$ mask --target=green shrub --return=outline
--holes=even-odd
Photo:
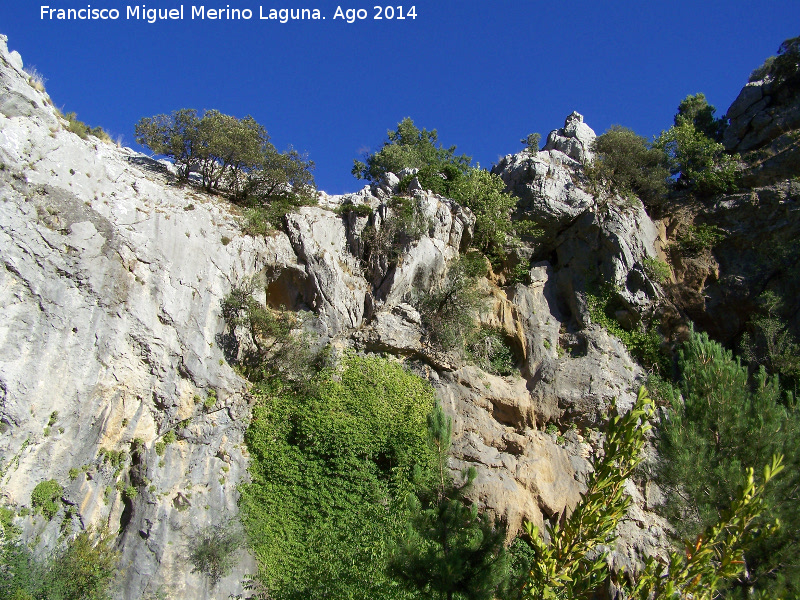
[[[389,172],[398,173],[405,168],[432,168],[431,173],[444,172],[446,168],[453,167],[462,173],[466,172],[471,162],[471,158],[465,155],[455,155],[456,146],[445,148],[437,144],[438,138],[436,130],[428,131],[424,129],[419,130],[410,118],[406,117],[397,126],[396,131],[389,130],[380,150],[366,156],[364,162],[355,160],[352,174],[359,179],[365,179],[371,181],[379,181]]]
[[[682,251],[688,254],[698,254],[705,251],[710,250],[725,238],[725,231],[716,225],[704,224],[697,225],[691,225],[678,235],[677,239],[679,247]]]
[[[203,405],[206,411],[210,411],[216,405],[217,401],[216,391],[214,389],[210,389],[204,402]]]
[[[158,456],[163,456],[166,448],[166,443],[163,441],[159,441],[155,443],[154,447],[155,451]]]
[[[162,439],[163,439],[164,443],[168,445],[176,441],[176,436],[174,430],[168,430],[164,435]]]
[[[512,374],[515,370],[516,364],[516,358],[502,331],[486,327],[482,327],[468,339],[466,351],[467,357],[478,365],[482,369],[491,373],[504,376]]]
[[[747,596],[760,592],[771,598],[796,597],[800,591],[800,549],[796,542],[800,533],[800,514],[796,509],[796,494],[800,481],[800,413],[795,405],[785,406],[779,382],[761,370],[752,377],[733,355],[703,333],[692,332],[691,338],[680,351],[678,361],[680,398],[675,398],[669,420],[663,420],[659,438],[660,466],[659,476],[663,485],[680,493],[669,494],[665,514],[683,536],[694,537],[716,522],[721,511],[727,511],[736,500],[736,490],[747,484],[744,468],[768,464],[774,454],[785,456],[786,472],[767,493],[770,518],[779,518],[782,524],[778,533],[753,545],[744,556],[747,572],[738,583]]]
[[[671,270],[669,264],[654,257],[646,257],[643,262],[643,266],[646,274],[652,279],[661,284],[667,283],[671,277]]]
[[[80,472],[77,468],[70,468],[69,471],[68,476],[69,474],[69,479],[73,481],[77,478]]]
[[[667,193],[669,173],[663,152],[645,139],[627,128],[615,125],[593,141],[592,150],[596,155],[594,164],[586,170],[593,183],[607,185],[611,191],[625,197],[635,195],[647,206],[653,206],[663,200]]]
[[[60,507],[60,498],[64,491],[61,485],[55,480],[47,480],[36,485],[31,494],[31,504],[34,509],[41,511],[48,520],[52,519],[56,514]]]
[[[225,576],[229,573],[234,564],[234,555],[244,541],[244,537],[238,526],[230,522],[207,526],[191,536],[188,543],[188,553],[193,573],[201,573],[209,577],[213,588]]]
[[[86,529],[68,542],[66,548],[55,556],[47,569],[45,598],[56,600],[110,600],[112,583],[118,574],[116,565],[120,555],[112,549],[113,538],[105,529],[95,533],[90,529]]]
[[[433,457],[426,441],[426,416],[433,406],[433,390],[425,381],[405,370],[399,363],[375,357],[365,358],[347,355],[337,370],[320,373],[311,393],[297,394],[289,388],[260,383],[254,391],[258,400],[245,438],[251,458],[249,469],[251,482],[241,486],[240,509],[250,546],[259,563],[259,577],[276,600],[322,597],[380,600],[406,598],[383,572],[393,538],[404,529],[407,513],[406,497],[416,468],[427,478]]]
[[[375,265],[387,260],[390,265],[395,264],[405,249],[424,235],[429,230],[429,222],[423,215],[418,200],[411,198],[395,196],[387,203],[389,210],[387,216],[378,226],[371,224],[365,227],[361,235],[365,248],[365,259],[368,272],[374,271]]]
[[[607,285],[587,292],[586,300],[592,322],[600,325],[622,342],[632,357],[644,367],[658,374],[671,374],[671,366],[669,358],[662,349],[662,337],[655,327],[647,327],[641,323],[630,330],[624,329],[615,318],[615,312],[621,305],[615,291]]]
[[[523,139],[519,141],[526,146],[525,150],[529,152],[530,154],[535,155],[538,153],[541,140],[541,135],[538,133],[531,133]]]
[[[723,146],[697,129],[693,121],[689,119],[681,119],[679,115],[676,119],[677,124],[660,135],[655,146],[662,149],[667,157],[672,175],[678,175],[678,184],[690,188],[703,195],[712,195],[736,190],[739,174],[738,157],[727,154]]]
[[[475,322],[478,311],[483,303],[477,289],[477,278],[486,273],[487,268],[485,260],[479,253],[471,253],[462,256],[451,264],[440,286],[424,294],[417,298],[417,306],[430,341],[439,348],[446,351],[462,349],[468,337],[476,328]]]

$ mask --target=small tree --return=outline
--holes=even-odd
[[[447,148],[437,145],[438,135],[436,130],[418,129],[411,118],[405,117],[397,126],[397,130],[389,130],[387,134],[388,138],[377,152],[365,156],[365,161],[355,160],[352,174],[359,179],[378,181],[388,172],[396,173],[405,168],[422,168],[432,166],[442,169],[447,165],[455,166],[460,172],[466,172],[472,159],[465,155],[456,156],[456,146]]]
[[[526,146],[525,150],[527,150],[530,154],[535,155],[538,153],[541,140],[541,134],[537,133],[531,133],[525,138],[519,141]]]
[[[235,563],[235,553],[244,541],[244,535],[236,524],[229,522],[204,527],[190,538],[188,546],[189,558],[193,573],[201,573],[209,577],[212,586],[216,586],[219,581],[230,572]]]
[[[250,116],[240,119],[211,109],[199,117],[195,109],[183,109],[170,114],[141,119],[136,126],[136,141],[158,154],[170,157],[178,168],[181,179],[188,180],[191,173],[196,172],[201,175],[203,187],[209,191],[221,191],[229,194],[236,201],[251,200],[255,205],[273,207],[270,215],[271,221],[297,206],[314,202],[314,182],[311,173],[315,165],[292,148],[281,154],[270,142],[267,130]]]
[[[485,513],[480,515],[476,506],[466,506],[465,494],[476,477],[476,471],[473,466],[464,473],[465,482],[460,487],[454,484],[447,465],[453,425],[438,403],[428,418],[429,439],[438,461],[433,482],[419,482],[418,492],[409,496],[411,516],[406,534],[398,543],[389,563],[389,572],[410,589],[417,589],[427,598],[478,600],[491,600],[507,576],[507,557],[504,547],[504,527],[494,524]]]
[[[674,120],[675,125],[661,134],[654,145],[663,151],[666,157],[672,174],[678,175],[677,184],[694,189],[701,194],[708,195],[735,191],[739,172],[737,156],[727,154],[723,145],[717,141],[721,134],[724,122],[713,117],[715,108],[708,104],[703,94],[689,95],[681,102]]]
[[[596,153],[594,164],[587,169],[587,173],[595,182],[602,182],[609,186],[612,191],[623,196],[634,195],[640,198],[647,207],[658,203],[665,197],[668,190],[667,182],[669,174],[663,152],[653,147],[651,143],[631,130],[614,124],[609,130],[594,140],[591,150]]]
[[[477,290],[477,277],[486,272],[487,266],[484,258],[479,253],[471,253],[461,257],[451,264],[440,287],[422,295],[418,303],[418,308],[430,339],[434,344],[446,351],[462,348],[467,337],[476,327],[475,321],[481,304],[481,299]]]

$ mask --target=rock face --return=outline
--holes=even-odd
[[[742,182],[748,186],[763,186],[796,176],[800,169],[800,142],[796,133],[800,128],[800,79],[796,76],[787,82],[776,82],[769,76],[764,80],[748,82],[725,114],[730,122],[724,133],[723,143],[728,151],[743,153],[751,164]]]
[[[552,131],[549,135],[544,150],[557,150],[581,164],[585,164],[593,161],[593,154],[591,150],[591,145],[596,137],[595,132],[583,122],[583,116],[574,111],[566,118],[564,128]]]
[[[64,487],[61,510],[51,522],[30,515],[17,518],[25,540],[43,552],[56,546],[64,519],[77,528],[107,524],[121,550],[119,598],[216,598],[241,593],[241,580],[257,566],[243,550],[235,570],[214,588],[185,558],[200,528],[236,518],[237,484],[246,478],[247,454],[242,438],[249,419],[247,384],[230,366],[241,342],[222,320],[221,302],[233,287],[251,286],[266,305],[315,312],[322,339],[358,350],[391,353],[431,380],[454,423],[453,470],[474,464],[479,472],[472,500],[508,520],[512,533],[527,519],[539,524],[572,510],[580,497],[603,412],[615,397],[622,407],[630,406],[645,375],[617,341],[590,321],[584,299],[588,272],[597,272],[618,286],[631,311],[645,311],[661,292],[645,273],[644,259],[654,256],[655,227],[640,207],[600,206],[583,185],[582,164],[592,158],[588,149],[594,134],[575,112],[549,139],[545,152],[507,156],[495,170],[521,199],[521,212],[548,230],[532,254],[527,283],[502,287],[485,280],[482,324],[501,330],[517,354],[517,373],[500,378],[427,347],[416,300],[441,282],[453,260],[470,245],[475,219],[468,209],[421,189],[413,197],[419,233],[389,254],[376,255],[369,246],[391,227],[397,208],[393,198],[399,178],[394,175],[353,195],[320,196],[319,204],[286,217],[285,231],[259,238],[242,235],[234,206],[188,187],[176,187],[167,167],[140,154],[67,132],[43,93],[33,89],[3,40],[0,44],[0,247],[0,300],[5,317],[0,324],[0,502],[16,508],[30,507],[33,487],[53,478]],[[613,560],[619,564],[635,565],[636,551],[663,549],[665,524],[647,511],[645,490],[632,489],[636,502]],[[544,433],[549,423],[562,434]]]

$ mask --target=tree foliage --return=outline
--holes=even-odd
[[[746,570],[736,584],[744,590],[759,590],[778,595],[789,591],[796,595],[800,589],[800,517],[796,508],[798,500],[800,445],[800,415],[794,405],[784,405],[780,384],[762,369],[751,378],[746,369],[726,350],[703,333],[694,333],[679,353],[680,391],[684,402],[675,401],[670,418],[662,424],[659,445],[663,458],[660,474],[663,483],[675,490],[667,504],[666,515],[684,537],[694,537],[715,524],[721,513],[733,506],[736,500],[735,491],[747,485],[744,469],[769,463],[773,455],[785,456],[787,472],[765,496],[769,514],[780,519],[783,525],[777,533],[752,545],[745,554]]]
[[[0,547],[0,597],[23,600],[110,600],[112,584],[118,573],[116,565],[120,555],[111,548],[113,539],[106,530],[95,531],[90,528],[70,539],[64,548],[44,560],[38,559],[22,543],[6,538]]]
[[[364,161],[355,160],[352,172],[355,177],[372,181],[379,181],[387,172],[398,173],[405,168],[421,169],[431,167],[439,172],[455,169],[453,172],[466,173],[472,159],[465,155],[456,155],[456,146],[444,148],[441,144],[437,145],[438,135],[436,130],[418,129],[411,118],[405,117],[397,126],[397,130],[389,130],[380,150],[365,156]]]
[[[338,369],[321,372],[310,393],[296,393],[289,388],[260,385],[255,391],[258,399],[246,437],[251,457],[250,470],[251,482],[242,486],[240,506],[249,543],[259,563],[259,578],[274,599],[301,599],[332,598],[374,600],[411,598],[384,571],[393,539],[403,531],[408,515],[406,496],[411,490],[414,467],[425,476],[433,470],[433,457],[426,440],[426,417],[433,405],[433,391],[428,384],[396,363],[376,357],[366,358],[347,355]]]
[[[158,154],[172,158],[183,180],[188,180],[192,172],[199,173],[205,190],[226,192],[238,200],[250,200],[260,204],[279,202],[306,200],[313,196],[314,184],[312,175],[313,163],[291,148],[282,154],[270,143],[267,130],[250,116],[240,119],[214,110],[206,111],[201,117],[195,109],[181,109],[169,115],[163,114],[141,119],[135,126],[136,141]]]
[[[602,135],[597,137],[593,143],[592,150],[595,154],[595,163],[587,170],[592,180],[605,182],[612,191],[623,196],[636,195],[647,207],[656,204],[665,197],[668,190],[667,181],[669,174],[663,152],[655,147],[643,137],[639,136],[629,129],[615,124]]]
[[[477,475],[473,466],[463,474],[464,482],[461,486],[455,484],[448,468],[448,461],[452,429],[451,421],[438,404],[428,418],[429,440],[436,458],[436,467],[431,480],[425,482],[418,472],[417,491],[409,496],[410,516],[405,535],[398,541],[389,563],[389,572],[409,588],[421,592],[423,598],[478,600],[491,600],[507,576],[507,556],[504,546],[505,528],[493,522],[486,513],[479,513],[476,505],[468,506],[464,496]]]
[[[735,190],[739,174],[738,157],[727,154],[723,145],[717,141],[723,127],[723,121],[713,118],[715,108],[708,104],[703,94],[689,95],[680,103],[678,111],[674,119],[674,126],[663,132],[655,142],[655,146],[665,153],[672,174],[678,176],[677,184],[692,189],[703,195],[711,195]]]
[[[461,349],[469,336],[475,330],[477,313],[483,303],[477,288],[477,277],[486,273],[487,265],[484,258],[479,253],[470,253],[460,257],[451,264],[440,286],[421,295],[417,300],[417,305],[430,340],[436,346],[445,351]]]

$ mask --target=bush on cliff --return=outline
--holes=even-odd
[[[186,182],[193,172],[198,173],[206,190],[227,193],[233,200],[244,202],[261,212],[253,218],[267,220],[275,226],[284,214],[299,206],[316,202],[312,172],[314,164],[292,148],[280,153],[270,141],[266,129],[250,116],[240,119],[210,109],[201,116],[193,109],[181,109],[169,115],[163,114],[141,119],[135,126],[136,141],[158,154],[172,158],[179,171],[180,178]]]

